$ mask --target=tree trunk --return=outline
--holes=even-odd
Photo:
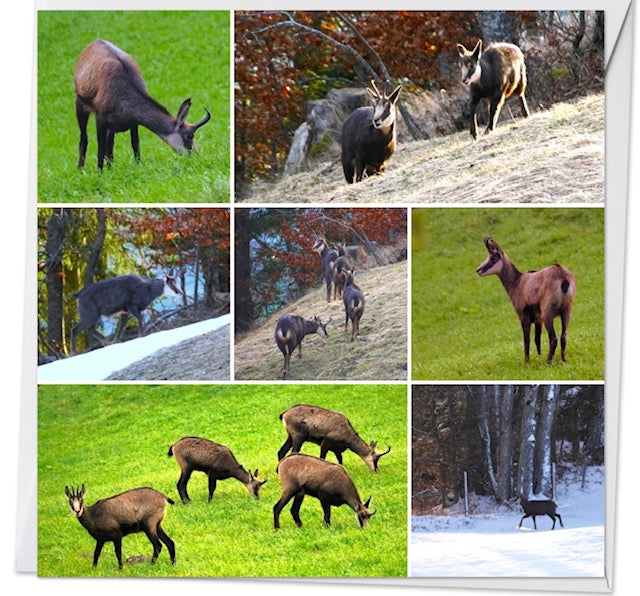
[[[542,397],[536,445],[536,451],[534,477],[534,491],[545,495],[551,498],[553,493],[552,464],[554,459],[553,438],[552,432],[556,409],[558,396],[558,385],[549,385],[541,389]]]
[[[518,495],[529,499],[533,494],[533,466],[536,438],[536,409],[537,397],[539,389],[538,385],[524,388],[524,402],[520,432],[520,443],[518,467]]]
[[[97,267],[104,243],[106,232],[106,216],[103,208],[97,208],[96,210],[97,225],[96,234],[93,241],[87,261],[83,282],[85,287],[89,285],[95,281]]]
[[[235,212],[236,237],[235,242],[235,325],[237,330],[242,332],[249,329],[254,319],[254,304],[251,292],[251,271],[250,240],[248,232],[249,228],[249,209],[240,209]]]
[[[54,208],[52,214],[47,223],[47,233],[46,248],[47,258],[45,282],[47,287],[47,340],[50,355],[59,355],[65,352],[65,345],[63,317],[63,291],[64,283],[62,262],[63,244],[69,217],[68,212],[63,208]],[[57,353],[51,354],[54,349]]]
[[[498,491],[498,487],[493,465],[491,449],[491,437],[489,425],[489,399],[487,393],[487,385],[468,387],[475,412],[478,430],[482,443],[482,450],[484,457],[484,465],[491,487],[492,493],[497,497]]]
[[[499,441],[497,449],[497,498],[498,502],[506,502],[512,495],[512,488],[513,484],[512,473],[513,451],[514,451],[513,438],[513,407],[514,389],[512,385],[507,385],[503,386],[496,386],[496,391],[500,396],[499,411],[500,415],[499,422]]]

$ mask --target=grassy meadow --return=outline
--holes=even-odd
[[[604,297],[605,293],[604,244],[604,210],[600,208],[436,208],[413,210],[412,247],[412,372],[415,380],[604,380]],[[552,365],[545,364],[549,336],[543,328],[540,357],[536,352],[532,330],[530,364],[524,362],[522,331],[518,318],[506,292],[496,275],[479,278],[474,271],[488,255],[482,239],[491,235],[520,271],[537,270],[557,262],[568,267],[576,277],[577,293],[567,334],[567,362],[561,362],[559,344]],[[560,321],[555,319],[556,332],[559,337]]]
[[[229,202],[230,68],[229,13],[224,11],[38,11],[38,201],[43,202]],[[136,164],[131,150],[129,132],[115,134],[114,164],[100,173],[97,169],[97,141],[94,115],[89,118],[87,159],[83,169],[77,169],[79,130],[76,118],[73,74],[75,63],[82,49],[97,38],[107,39],[132,56],[140,68],[150,95],[174,115],[187,96],[193,100],[188,122],[198,122],[208,108],[213,118],[196,133],[198,153],[188,157],[177,156],[156,134],[140,126],[141,164]]]
[[[38,390],[38,572],[40,576],[152,577],[181,576],[267,577],[310,576],[407,576],[407,388],[402,385],[132,385],[42,385]],[[372,474],[357,455],[345,451],[344,462],[363,500],[372,495],[371,506],[378,509],[365,530],[360,528],[350,507],[332,508],[332,527],[324,528],[320,502],[308,496],[301,507],[302,528],[296,528],[287,505],[280,516],[281,530],[274,531],[272,509],[281,492],[276,472],[277,452],[287,436],[277,416],[294,403],[310,403],[344,412],[365,441],[377,440],[382,449],[391,444],[392,452],[380,461],[380,473]],[[85,484],[87,504],[138,486],[153,486],[177,502],[168,506],[163,527],[176,544],[177,564],[172,567],[165,547],[154,566],[148,562],[153,548],[143,533],[123,538],[123,560],[135,557],[119,571],[111,542],[105,545],[96,569],[91,566],[95,541],[72,515],[64,491],[65,486]],[[170,445],[185,435],[202,436],[230,446],[240,463],[269,481],[260,490],[260,501],[253,500],[242,484],[232,478],[218,483],[212,502],[208,504],[206,475],[194,472],[188,486],[192,504],[183,506],[175,489],[180,467],[166,454]],[[318,456],[319,446],[305,443],[301,451]]]

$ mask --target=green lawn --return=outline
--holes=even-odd
[[[229,11],[39,11],[38,16],[38,201],[46,202],[229,202],[230,68]],[[88,127],[89,143],[85,168],[77,169],[79,131],[75,113],[73,73],[76,60],[82,49],[97,38],[106,39],[130,54],[139,65],[150,95],[175,115],[184,98],[191,97],[192,105],[188,121],[195,122],[205,116],[204,108],[209,109],[213,118],[196,133],[198,154],[187,157],[178,156],[157,136],[146,128],[140,127],[141,164],[135,164],[128,132],[116,134],[113,165],[102,172],[97,171],[97,147],[95,117],[91,116]]]
[[[38,571],[40,576],[351,576],[407,576],[407,391],[404,385],[219,385],[128,385],[70,386],[44,385],[39,387],[38,440]],[[320,502],[307,496],[300,511],[304,526],[296,528],[287,505],[281,514],[281,530],[273,530],[272,509],[281,492],[276,472],[277,452],[287,436],[278,415],[293,403],[310,403],[345,412],[365,441],[378,440],[382,449],[391,444],[392,452],[380,461],[380,473],[371,473],[359,457],[347,451],[343,459],[363,499],[372,496],[371,506],[378,510],[366,529],[361,529],[348,506],[332,509],[332,528],[323,527]],[[153,486],[177,501],[168,508],[163,527],[176,544],[177,564],[172,567],[165,547],[155,565],[145,562],[127,565],[119,572],[111,543],[106,544],[96,570],[91,566],[95,542],[73,516],[64,493],[64,486],[85,484],[87,503],[139,486]],[[178,464],[166,454],[169,446],[184,435],[203,436],[230,446],[241,464],[267,478],[258,501],[251,499],[243,485],[232,479],[219,482],[212,502],[208,505],[206,475],[195,472],[188,485],[192,503],[182,506],[175,486],[179,476]],[[152,554],[151,545],[142,533],[123,539],[123,558]],[[306,443],[302,452],[318,455],[320,447]]]
[[[413,379],[420,380],[603,380],[604,373],[604,210],[600,208],[435,208],[413,210],[412,247],[412,359]],[[557,262],[569,268],[576,276],[577,292],[568,333],[567,362],[561,363],[559,346],[552,365],[545,364],[549,338],[544,330],[542,334],[542,356],[537,355],[532,337],[531,341],[532,355],[528,365],[524,362],[521,326],[509,298],[497,276],[479,278],[474,272],[487,255],[482,239],[487,235],[492,236],[521,271],[540,269]],[[559,335],[560,321],[556,319],[556,331]]]

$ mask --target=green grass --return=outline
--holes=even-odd
[[[38,16],[38,198],[40,202],[229,202],[230,67],[229,36],[229,13],[225,11],[39,11]],[[98,37],[112,42],[131,55],[139,65],[150,95],[174,114],[184,99],[191,97],[192,105],[189,122],[201,120],[206,107],[213,117],[196,135],[198,154],[187,157],[176,155],[155,133],[140,127],[141,164],[135,164],[127,132],[116,135],[113,165],[102,172],[97,171],[97,145],[94,116],[90,118],[88,128],[89,143],[85,168],[77,169],[79,131],[75,114],[73,73],[76,60],[82,49]]]
[[[42,576],[225,576],[229,577],[292,576],[407,576],[407,387],[400,385],[233,385],[118,385],[39,386],[38,428],[38,573]],[[307,496],[300,511],[304,526],[297,529],[286,506],[281,515],[281,530],[274,532],[272,510],[281,493],[276,471],[277,452],[286,437],[278,414],[297,402],[312,403],[345,412],[365,441],[377,440],[383,448],[390,444],[393,450],[380,461],[380,474],[371,473],[357,455],[346,451],[343,460],[364,500],[370,495],[377,512],[365,530],[361,529],[349,507],[332,508],[332,528],[323,527],[320,502]],[[106,544],[96,569],[91,567],[95,542],[73,516],[64,493],[64,485],[78,485],[85,482],[87,503],[139,486],[153,486],[177,501],[168,508],[163,527],[176,543],[177,563],[173,568],[165,548],[154,566],[147,562],[128,564],[119,572],[111,543]],[[230,446],[241,464],[267,478],[258,501],[251,499],[243,485],[232,479],[219,482],[211,504],[207,504],[207,481],[203,473],[194,473],[188,486],[192,504],[182,506],[175,487],[180,471],[174,459],[166,456],[170,445],[184,435],[203,436]],[[123,539],[123,559],[136,555],[151,556],[151,545],[142,533]],[[305,443],[303,452],[318,456],[319,446]]]
[[[600,208],[438,208],[413,210],[412,249],[412,360],[413,378],[424,380],[603,380],[604,373],[604,210]],[[502,285],[496,276],[479,278],[474,271],[486,258],[486,250],[482,241],[485,235],[493,236],[520,271],[539,269],[557,262],[569,268],[576,276],[577,292],[568,333],[567,362],[560,361],[559,346],[552,365],[545,364],[549,338],[544,330],[542,336],[542,356],[537,355],[532,335],[532,355],[529,365],[524,362],[522,332],[518,318]],[[559,318],[555,330],[559,334]]]

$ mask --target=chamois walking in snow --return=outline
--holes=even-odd
[[[139,336],[144,335],[144,323],[142,313],[154,300],[162,295],[175,296],[182,296],[182,291],[178,288],[175,279],[172,275],[168,274],[161,279],[143,279],[134,275],[126,275],[100,281],[90,284],[78,292],[71,295],[78,300],[79,323],[71,329],[71,354],[76,354],[76,340],[78,333],[85,330],[105,346],[106,338],[95,329],[95,325],[100,321],[101,317],[113,316],[117,314],[121,315],[114,341],[119,341],[128,319],[130,315],[135,316],[138,321]]]
[[[558,342],[553,323],[555,317],[560,317],[562,327],[560,340],[562,361],[565,361],[566,335],[576,294],[576,281],[570,270],[556,263],[539,271],[520,272],[510,260],[497,243],[491,237],[484,237],[484,243],[488,251],[487,259],[475,270],[480,277],[496,274],[500,279],[511,300],[520,320],[523,332],[525,361],[529,362],[531,324],[535,329],[535,342],[538,354],[541,353],[540,341],[542,324],[546,328],[549,338],[548,364],[552,361]]]
[[[133,489],[111,497],[100,500],[88,507],[84,502],[85,484],[76,489],[65,487],[65,493],[72,511],[82,525],[96,541],[92,565],[96,567],[103,547],[106,542],[113,542],[119,568],[123,569],[122,556],[122,538],[128,534],[144,532],[153,546],[152,563],[155,563],[162,549],[162,542],[166,545],[170,555],[171,563],[175,564],[175,544],[163,529],[161,524],[164,518],[167,503],[174,504],[173,500],[157,490],[147,487]]]
[[[183,503],[186,504],[190,502],[190,498],[187,492],[187,485],[193,471],[204,472],[208,477],[208,503],[212,500],[218,480],[234,478],[244,484],[250,496],[259,499],[259,489],[268,480],[259,480],[257,468],[253,473],[246,470],[240,465],[229,447],[214,442],[207,439],[196,437],[184,437],[172,445],[168,451],[168,457],[174,456],[181,469],[181,474],[177,484],[177,489]]]
[[[197,124],[186,123],[192,100],[187,99],[182,103],[175,117],[149,95],[139,67],[132,57],[108,41],[98,39],[84,48],[77,61],[74,73],[76,114],[80,131],[78,167],[83,167],[88,143],[87,124],[91,112],[96,115],[98,150],[98,168],[102,170],[105,158],[109,164],[113,161],[114,134],[130,130],[132,150],[136,161],[140,162],[140,152],[138,126],[142,125],[156,134],[180,155],[188,153],[195,148],[194,137],[197,130],[209,121],[210,113],[205,109],[206,114]]]
[[[537,531],[536,520],[536,516],[546,515],[553,520],[552,531],[555,527],[556,517],[560,523],[561,527],[564,527],[561,517],[556,511],[557,506],[553,500],[529,500],[522,498],[520,500],[524,513],[518,526],[520,528],[524,519],[531,517],[533,521],[534,527]]]
[[[331,318],[324,323],[316,316],[312,320],[305,319],[301,316],[289,313],[281,316],[277,322],[275,332],[275,340],[284,357],[283,372],[283,378],[285,378],[290,368],[290,358],[297,347],[298,349],[298,357],[301,358],[301,345],[305,336],[311,334],[317,334],[326,339],[328,336],[327,326],[331,322]]]
[[[464,85],[469,85],[470,93],[470,132],[473,138],[477,139],[477,120],[476,113],[478,105],[482,99],[488,99],[490,104],[489,111],[489,118],[485,134],[494,129],[498,119],[505,100],[514,95],[518,97],[523,117],[529,117],[529,111],[525,97],[525,92],[527,84],[526,67],[522,51],[517,46],[507,43],[495,43],[490,45],[482,52],[482,42],[480,39],[473,50],[468,50],[461,44],[457,44]]]
[[[342,151],[341,158],[344,175],[348,183],[359,182],[366,176],[378,174],[385,170],[387,162],[395,151],[396,139],[396,104],[402,86],[398,86],[388,95],[379,91],[372,79],[370,87],[365,88],[375,105],[360,107],[353,111],[345,121],[342,127],[341,140]]]
[[[368,444],[362,439],[353,427],[349,419],[344,414],[317,406],[299,404],[289,408],[279,416],[288,435],[286,440],[278,452],[278,461],[282,460],[290,450],[295,453],[299,452],[304,442],[311,442],[320,445],[320,458],[324,460],[329,451],[334,453],[339,463],[342,464],[342,453],[348,449],[360,457],[372,472],[378,472],[378,463],[380,458],[390,452],[390,445],[385,452],[376,452],[377,442],[373,441]]]
[[[320,500],[324,514],[324,524],[330,527],[331,506],[338,507],[344,504],[348,505],[354,512],[360,527],[366,527],[369,520],[377,511],[369,511],[371,496],[367,501],[363,502],[351,478],[345,468],[340,465],[313,456],[301,454],[291,454],[279,462],[278,473],[282,488],[282,495],[273,508],[274,520],[274,526],[276,530],[280,528],[279,519],[280,512],[292,498],[291,514],[297,526],[303,526],[299,513],[305,494]]]

